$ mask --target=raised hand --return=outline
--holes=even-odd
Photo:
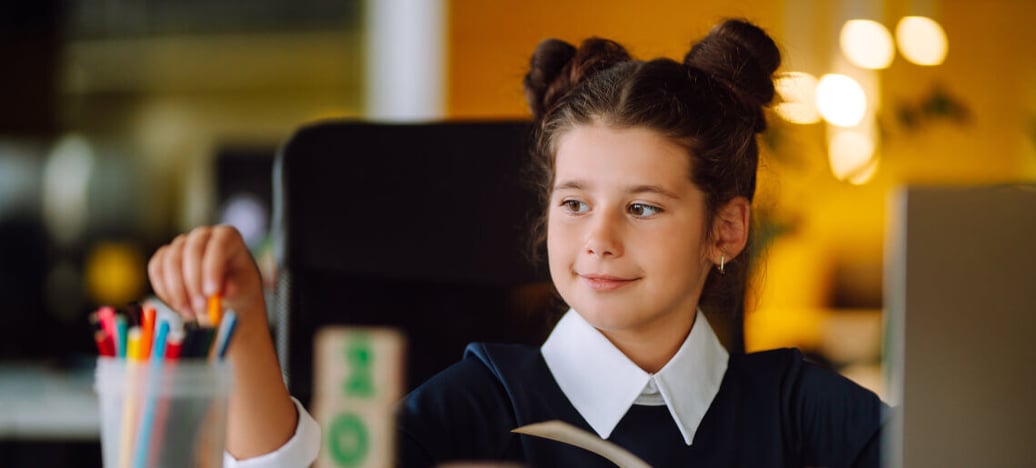
[[[215,294],[221,294],[223,306],[236,311],[240,320],[253,321],[258,318],[265,320],[265,308],[260,273],[240,233],[230,225],[198,227],[186,234],[182,234],[157,250],[149,261],[148,271],[153,289],[158,297],[187,320],[196,320],[202,324],[207,324],[206,299]]]

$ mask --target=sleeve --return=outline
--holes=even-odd
[[[398,442],[397,455],[397,466],[412,467],[433,466],[444,461],[497,460],[507,458],[505,452],[515,437],[509,432],[515,425],[513,411],[502,385],[479,359],[468,357],[433,377],[404,398],[399,407],[397,417]]]
[[[293,397],[292,399],[298,411],[298,423],[294,435],[282,446],[273,452],[255,457],[242,460],[238,460],[228,453],[224,451],[224,468],[273,468],[308,467],[316,460],[321,446],[321,431],[320,427],[299,401]]]
[[[799,354],[799,370],[789,393],[790,412],[796,423],[804,466],[830,466],[834,467],[877,466],[880,460],[879,445],[884,416],[888,409],[875,394],[833,371],[802,361]]]

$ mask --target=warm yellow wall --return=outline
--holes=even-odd
[[[977,183],[1036,179],[1036,26],[1036,1],[996,0],[984,2],[943,1],[936,14],[949,36],[949,56],[942,66],[927,68],[910,64],[898,55],[890,69],[879,72],[882,108],[878,115],[884,134],[879,151],[881,166],[876,178],[862,187],[836,181],[827,167],[824,124],[800,126],[775,122],[773,130],[784,144],[763,154],[757,209],[765,209],[780,219],[796,222],[794,232],[781,238],[771,247],[756,282],[757,292],[752,302],[755,316],[749,318],[749,348],[783,345],[811,345],[818,318],[829,312],[833,288],[858,289],[863,296],[879,298],[887,198],[895,186],[910,183]],[[609,37],[626,44],[636,56],[682,56],[690,40],[701,36],[721,16],[744,16],[762,25],[782,43],[789,13],[783,10],[790,1],[660,1],[656,2],[600,1],[504,1],[454,0],[450,5],[448,113],[453,118],[518,117],[526,115],[520,84],[529,55],[539,40],[552,36],[574,42],[591,35]],[[906,132],[894,119],[896,103],[917,100],[937,82],[969,108],[972,120],[964,125],[935,120],[918,132]],[[812,40],[785,48],[785,64],[824,68],[829,62],[839,24],[814,24]],[[885,3],[883,23],[893,30],[898,18],[909,13],[906,1]],[[816,1],[807,12],[822,21],[838,14],[831,2]],[[809,0],[795,0],[793,4],[810,6]]]
[[[553,37],[573,42],[595,35],[614,39],[628,46],[634,55],[645,57],[665,56],[681,58],[693,39],[703,36],[717,19],[726,16],[747,16],[776,33],[780,26],[780,7],[778,2],[759,0],[737,2],[737,6],[727,6],[732,2],[718,0],[702,1],[671,0],[636,2],[617,0],[592,1],[506,0],[502,1],[454,0],[449,3],[449,20],[448,115],[457,118],[482,117],[522,117],[527,115],[520,84],[532,51],[540,40]]]

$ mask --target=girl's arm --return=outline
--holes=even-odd
[[[160,299],[188,320],[197,319],[202,325],[206,323],[206,298],[214,294],[222,294],[222,305],[238,314],[238,328],[227,352],[234,370],[234,386],[229,399],[226,450],[237,459],[249,458],[275,451],[287,442],[294,434],[299,416],[284,384],[268,328],[260,274],[244,241],[236,229],[228,226],[198,227],[157,250],[149,262],[148,271],[153,289]]]

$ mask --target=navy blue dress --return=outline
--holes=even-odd
[[[784,466],[877,466],[879,435],[884,404],[871,392],[835,373],[806,362],[798,350],[786,349],[732,356],[719,390],[700,425],[690,447],[686,445],[666,406],[633,406],[607,439],[624,447],[655,467]],[[593,453],[555,441],[510,433],[511,429],[531,423],[559,419],[593,433],[554,380],[538,348],[524,345],[472,344],[467,347],[463,360],[437,375],[405,397],[398,414],[400,466],[424,467],[447,461],[517,461],[533,467],[552,466],[606,467],[615,465]]]

